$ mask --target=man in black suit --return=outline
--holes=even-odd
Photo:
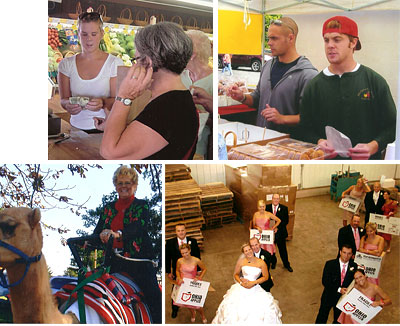
[[[254,256],[263,260],[266,264],[268,268],[269,277],[268,280],[260,284],[260,285],[266,292],[270,292],[270,290],[273,286],[274,284],[270,273],[271,255],[269,252],[261,248],[260,245],[258,238],[252,237],[249,242],[252,250],[253,250]],[[261,274],[259,278],[263,276]]]
[[[179,248],[180,244],[186,243],[190,245],[191,249],[191,255],[196,257],[200,259],[200,251],[196,238],[186,237],[186,231],[185,224],[181,224],[177,224],[175,228],[177,237],[170,239],[166,241],[165,262],[165,268],[167,275],[171,280],[175,280],[176,276],[176,264],[178,259],[182,257]],[[179,307],[172,304],[172,318],[176,318]]]
[[[355,252],[359,250],[359,246],[361,238],[365,233],[365,230],[359,227],[360,221],[360,215],[354,214],[350,220],[350,224],[341,228],[338,233],[338,246],[339,250],[345,244],[352,246],[353,256],[354,258]],[[340,254],[339,252],[338,258]]]
[[[334,308],[334,323],[338,324],[337,320],[341,312],[336,306],[336,305],[342,294],[344,294],[352,281],[355,273],[357,269],[357,265],[351,258],[353,254],[351,246],[345,243],[340,250],[340,257],[326,262],[323,272],[322,281],[324,288],[321,298],[320,308],[315,323],[320,324],[327,323],[329,315],[331,309]]]
[[[286,244],[286,239],[288,235],[286,227],[289,221],[288,209],[286,205],[280,204],[280,198],[279,194],[273,194],[272,200],[272,204],[266,205],[266,211],[270,212],[279,218],[281,222],[277,228],[278,229],[275,235],[275,242],[278,248],[281,259],[284,266],[289,272],[294,272],[288,260],[288,256]],[[276,265],[277,261],[276,255],[273,254],[271,264],[272,262],[271,268],[274,269]]]
[[[371,213],[379,214],[383,214],[382,209],[383,204],[384,205],[385,201],[383,197],[383,191],[381,190],[381,186],[379,182],[375,182],[373,186],[373,191],[368,192],[365,197],[364,202],[366,211],[364,229],[365,225],[369,222],[370,214]]]

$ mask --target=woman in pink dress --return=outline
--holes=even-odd
[[[397,211],[397,208],[398,202],[394,200],[390,199],[390,192],[387,190],[385,190],[383,196],[385,200],[385,202],[383,206],[382,207],[383,215],[387,216],[388,219],[393,216],[394,216]],[[380,235],[384,238],[386,245],[387,243],[387,248],[386,252],[390,253],[391,249],[391,236],[390,234],[382,233],[377,233]]]
[[[366,193],[371,191],[370,187],[369,187],[366,179],[364,178],[359,178],[357,181],[356,185],[354,185],[350,186],[347,190],[343,191],[342,195],[342,199],[348,196],[358,199],[361,201],[361,206],[360,204],[358,211],[355,213],[357,213],[363,204]],[[345,226],[349,223],[347,221],[355,214],[353,213],[348,211],[344,211],[343,222],[343,226]]]
[[[378,286],[370,282],[370,278],[367,277],[363,269],[359,269],[355,272],[354,277],[355,283],[354,288],[359,291],[371,300],[373,301],[372,306],[375,307],[379,306],[384,307],[391,304],[392,302],[389,296]],[[346,314],[342,312],[337,321],[342,324],[358,324],[358,322],[351,318],[351,315]],[[378,299],[381,298],[378,301],[376,297],[378,294]]]
[[[257,229],[260,233],[264,230],[272,230],[277,233],[277,228],[281,221],[280,219],[271,213],[266,211],[265,210],[266,205],[264,200],[258,200],[258,211],[254,215],[252,221],[252,227],[250,224],[250,229],[252,228]],[[266,250],[272,255],[276,252],[275,244],[262,244],[261,247]],[[270,228],[270,220],[274,220],[275,224]]]
[[[179,248],[182,258],[178,259],[176,267],[176,281],[178,285],[184,284],[183,278],[187,278],[192,279],[196,281],[202,279],[207,269],[202,261],[196,257],[190,255],[191,248],[189,244],[183,243]],[[195,322],[196,312],[198,310],[202,318],[203,324],[207,323],[203,308],[195,306],[190,305],[178,304],[174,302],[174,305],[185,307],[189,309],[191,314],[191,322],[194,323]],[[198,266],[202,271],[198,274],[197,273]]]
[[[381,256],[384,246],[384,240],[381,236],[376,234],[377,224],[369,221],[366,225],[366,234],[361,238],[359,251],[367,254],[377,256]],[[368,277],[369,281],[377,285],[379,284],[379,278],[374,278]]]

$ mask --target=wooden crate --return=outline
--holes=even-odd
[[[237,219],[237,214],[235,213],[229,213],[231,214],[222,215],[222,223],[225,224],[231,223],[236,221]]]
[[[195,180],[191,179],[183,180],[167,182],[165,185],[165,235],[166,240],[175,237],[175,226],[180,223],[185,223],[187,236],[195,238],[198,242],[200,249],[203,249],[203,236],[201,232],[201,228],[205,222],[201,209],[200,200],[201,190]]]
[[[191,174],[191,169],[187,166],[183,164],[166,164],[165,167],[165,182],[170,182],[182,180],[192,179]]]

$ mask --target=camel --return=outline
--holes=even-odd
[[[78,321],[70,314],[63,314],[59,312],[56,302],[51,291],[45,258],[42,254],[38,262],[32,262],[26,275],[18,285],[10,287],[11,305],[14,323],[36,323],[57,324],[66,323],[70,324]],[[43,243],[43,238],[40,223],[41,214],[39,209],[21,208],[9,208],[0,211],[0,239],[1,241],[18,249],[32,258],[40,255]],[[26,264],[17,261],[21,257],[0,244],[0,265],[6,269],[10,284],[18,282],[23,276],[25,272]]]

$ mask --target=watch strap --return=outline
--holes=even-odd
[[[117,96],[116,95],[115,100],[116,100],[122,103],[127,106],[129,106],[132,102],[132,100],[128,98],[124,98]],[[128,100],[128,103],[125,102]]]

